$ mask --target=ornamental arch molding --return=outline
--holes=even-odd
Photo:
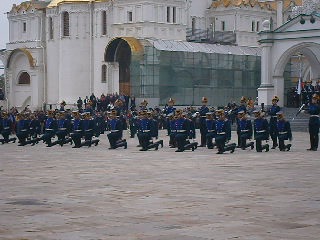
[[[23,54],[27,57],[30,67],[35,67],[35,60],[32,55],[31,52],[26,49],[23,48],[19,48],[14,50],[9,54],[6,64],[6,68],[10,68],[14,57],[19,54]]]
[[[289,48],[282,54],[276,62],[275,67],[273,73],[273,77],[277,77],[282,76],[285,70],[286,65],[290,59],[290,57],[298,52],[299,52],[305,56],[308,60],[313,71],[314,76],[316,76],[316,78],[320,78],[320,44],[316,43],[310,43],[300,43]]]

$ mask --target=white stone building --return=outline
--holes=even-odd
[[[256,1],[242,0],[221,0],[217,1],[205,0],[161,0],[56,0],[48,1],[32,0],[13,6],[11,11],[7,14],[9,22],[9,42],[5,51],[0,54],[1,60],[5,66],[6,89],[8,100],[8,105],[22,107],[29,105],[33,108],[37,108],[50,104],[54,105],[64,100],[69,104],[74,104],[79,96],[83,97],[94,93],[97,97],[101,94],[119,92],[128,94],[137,93],[132,90],[132,81],[139,87],[139,81],[143,81],[142,75],[137,79],[133,79],[135,75],[129,75],[133,71],[144,71],[143,61],[146,55],[144,46],[156,46],[155,40],[162,40],[166,50],[171,51],[181,51],[169,46],[179,46],[174,41],[204,41],[208,43],[229,41],[232,45],[245,46],[257,46],[257,34],[263,21],[270,18],[284,20],[291,11],[290,5],[295,5],[294,1],[285,1],[282,14],[277,18],[274,3],[260,3]],[[229,53],[233,51],[237,54],[258,56],[255,49],[249,53],[243,53],[250,50],[234,50],[212,44],[212,48],[219,49],[214,51]],[[154,104],[160,104],[159,92],[150,97]],[[137,69],[132,69],[131,58],[140,64]],[[153,84],[159,84],[160,78],[152,77]],[[219,41],[219,36],[231,36],[231,40],[226,37]],[[160,72],[159,67],[153,67],[153,71]],[[148,95],[137,94],[142,97]]]

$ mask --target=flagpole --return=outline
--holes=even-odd
[[[301,95],[302,87],[302,55],[300,52],[298,56],[299,58],[299,64],[300,62],[299,71],[299,77],[298,86],[299,102],[299,106],[303,105],[302,104],[302,93]]]

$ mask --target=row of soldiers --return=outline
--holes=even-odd
[[[219,154],[223,153],[227,151],[234,152],[236,146],[243,149],[249,147],[253,150],[254,144],[252,141],[246,142],[254,137],[256,144],[256,149],[259,153],[264,150],[269,151],[269,144],[262,144],[262,141],[267,140],[271,137],[273,143],[272,148],[279,147],[280,151],[290,150],[291,146],[290,144],[285,145],[283,141],[292,139],[290,124],[284,117],[284,115],[277,104],[279,98],[275,96],[272,100],[272,106],[268,111],[270,118],[269,122],[265,118],[263,112],[257,110],[253,111],[255,118],[253,123],[248,119],[246,105],[241,103],[237,110],[237,116],[236,120],[237,124],[238,144],[230,143],[231,135],[231,128],[230,113],[221,108],[212,113],[207,106],[208,98],[202,97],[202,104],[195,116],[174,107],[174,100],[170,99],[164,113],[167,118],[168,134],[170,137],[169,143],[170,147],[177,148],[176,152],[181,152],[189,149],[194,151],[198,146],[196,139],[195,123],[194,118],[200,116],[200,127],[201,143],[199,147],[208,147],[210,150],[216,146]],[[61,146],[68,143],[74,143],[75,149],[84,146],[98,145],[99,141],[98,137],[105,129],[101,129],[97,131],[97,118],[93,118],[90,112],[85,112],[81,114],[77,111],[72,112],[72,119],[67,117],[64,111],[58,112],[48,111],[48,115],[44,125],[45,129],[44,133],[40,137],[41,129],[40,120],[33,114],[20,114],[17,123],[17,131],[16,135],[19,140],[19,145],[24,146],[29,144],[34,145],[43,140],[49,148],[57,144]],[[144,101],[144,108],[141,110],[136,118],[132,118],[135,123],[140,146],[142,151],[153,149],[157,150],[160,145],[163,146],[163,140],[158,140],[159,123],[152,113],[146,109],[147,101]],[[105,125],[110,132],[107,136],[110,143],[110,149],[121,147],[127,148],[127,143],[123,136],[123,131],[127,129],[124,119],[116,109],[108,114],[107,122]],[[319,122],[319,106],[317,105],[318,97],[316,94],[312,99],[315,99],[315,104],[310,105],[309,112],[315,120],[309,127],[311,143],[311,150],[316,150],[318,146],[318,142]],[[7,113],[3,112],[0,121],[0,129],[3,139],[0,140],[2,143],[15,142],[16,138],[10,138],[13,128]],[[57,137],[56,141],[51,140]],[[316,130],[318,125],[318,133]]]

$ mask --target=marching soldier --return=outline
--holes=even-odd
[[[225,113],[223,109],[221,109],[216,111],[216,115],[218,116],[218,120],[216,120],[216,133],[215,140],[218,150],[217,154],[222,154],[226,151],[230,151],[230,153],[233,153],[235,149],[236,145],[237,144],[231,144],[227,146],[226,147],[226,142],[230,140],[231,138],[231,126],[229,120],[226,118]]]
[[[209,111],[209,108],[207,107],[208,99],[206,97],[202,97],[201,101],[202,103],[202,105],[199,110],[200,120],[200,126],[201,142],[199,147],[205,147],[206,145],[206,136],[207,132],[206,125],[206,113],[210,112]]]
[[[285,150],[289,151],[291,147],[291,144],[285,144],[285,140],[292,140],[292,134],[290,125],[289,121],[285,120],[284,115],[282,111],[278,111],[280,112],[277,112],[277,134],[279,142],[279,150],[281,151],[285,151]]]
[[[244,150],[248,147],[254,148],[254,142],[249,142],[251,143],[247,144],[247,139],[252,139],[253,132],[252,125],[252,121],[247,118],[247,114],[243,111],[239,111],[241,112],[238,112],[239,118],[239,122],[238,126],[239,128],[240,142],[240,146],[242,150]]]
[[[309,127],[310,142],[311,146],[309,149],[306,150],[313,151],[317,151],[319,143],[319,131],[320,123],[319,116],[320,112],[319,99],[320,99],[319,95],[315,94],[312,97],[311,103],[307,111],[304,111],[309,114],[310,114],[309,123],[308,125]]]
[[[253,111],[253,112],[255,116],[254,123],[254,138],[256,142],[256,150],[257,152],[261,152],[265,149],[267,153],[269,150],[269,146],[268,144],[262,145],[262,141],[264,140],[268,140],[269,138],[269,125],[267,120],[263,118],[263,117],[262,113],[258,110]]]
[[[270,109],[268,111],[269,117],[270,115],[269,127],[269,131],[271,139],[272,139],[273,145],[271,149],[274,149],[278,146],[277,141],[277,117],[276,113],[280,111],[280,107],[277,104],[279,100],[280,99],[276,96],[275,95],[272,99],[272,105]]]
[[[216,135],[216,129],[215,131],[216,125],[216,123],[213,117],[213,113],[212,112],[208,112],[207,114],[206,112],[206,127],[207,131],[206,140],[206,144],[208,149],[212,149],[214,148],[213,139]]]
[[[127,144],[126,139],[122,139],[123,133],[123,125],[121,121],[117,118],[117,111],[115,110],[113,110],[110,115],[109,125],[110,132],[107,136],[110,144],[110,148],[108,149],[115,149],[123,146],[125,150],[127,148]]]

